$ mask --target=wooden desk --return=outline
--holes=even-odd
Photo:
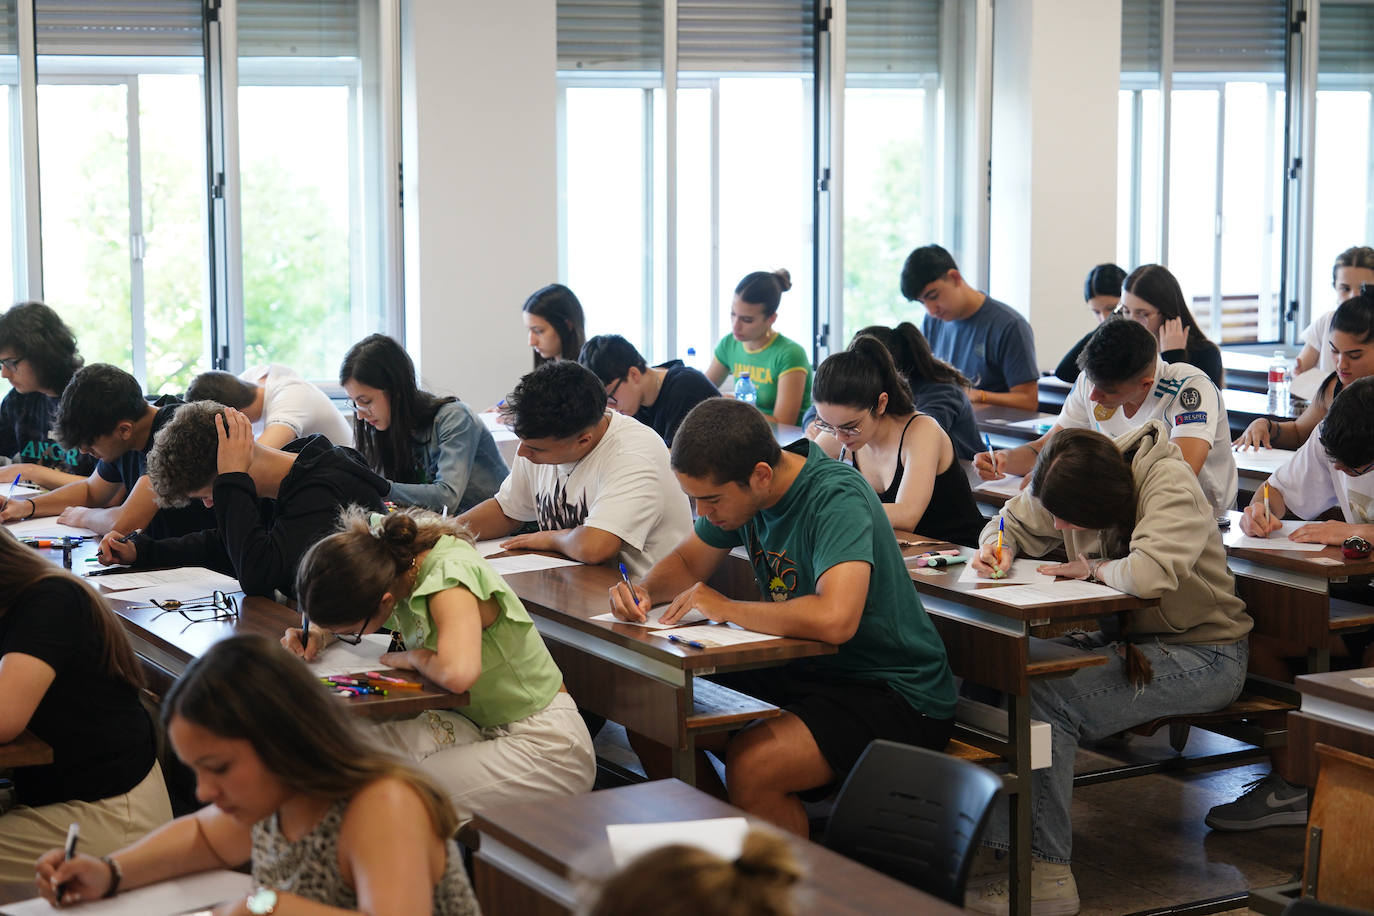
[[[1288,715],[1290,762],[1298,784],[1315,787],[1318,772],[1315,744],[1322,743],[1374,758],[1374,688],[1358,684],[1355,678],[1374,678],[1374,668],[1360,669],[1300,676],[1294,681],[1302,699],[1301,709]]]
[[[1057,414],[1061,410],[1066,399],[1072,388],[1072,383],[1065,382],[1053,374],[1042,376],[1038,379],[1039,410]]]
[[[1228,387],[1221,392],[1227,411],[1233,440],[1238,436],[1256,419],[1262,417],[1276,417],[1280,419],[1293,419],[1300,411],[1293,410],[1290,402],[1290,409],[1286,415],[1271,413],[1268,409],[1268,399],[1267,392],[1244,391]]]
[[[1003,447],[1013,447],[1038,438],[1050,429],[1058,418],[1058,414],[1044,413],[1000,405],[978,404],[973,407],[974,416],[979,432],[988,436],[994,444]],[[1010,425],[1031,420],[1037,425],[1033,428],[1025,425],[1017,426]]]
[[[581,708],[606,717],[673,750],[673,776],[689,781],[693,780],[695,742],[692,724],[695,678],[716,672],[775,666],[799,658],[834,653],[837,647],[811,640],[782,638],[730,647],[699,649],[673,643],[642,627],[590,619],[609,612],[608,590],[621,578],[610,566],[571,566],[509,575],[506,579],[527,608],[562,671],[569,690]],[[757,588],[746,562],[730,556],[712,584],[728,595],[758,600]]]
[[[1327,547],[1319,551],[1258,550],[1231,546],[1241,537],[1239,511],[1228,512],[1232,525],[1223,537],[1228,549],[1228,565],[1236,578],[1238,595],[1246,602],[1248,612],[1255,622],[1255,632],[1298,643],[1307,648],[1309,671],[1317,673],[1329,670],[1330,611],[1329,584],[1345,582],[1350,576],[1374,575],[1374,559],[1348,560],[1342,558],[1340,547]]]
[[[614,872],[606,839],[607,824],[659,822],[742,816],[763,827],[769,826],[677,780],[664,780],[593,792],[586,795],[487,809],[477,813],[473,824],[482,839],[474,857],[475,888],[481,909],[487,913],[519,913],[531,916],[580,912],[579,884],[602,881]],[[788,837],[794,852],[806,873],[796,890],[802,913],[815,914],[956,914],[963,911],[941,900],[804,839]]]
[[[45,765],[53,762],[52,747],[25,729],[14,741],[0,744],[0,768],[13,768]]]

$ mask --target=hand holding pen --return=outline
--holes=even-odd
[[[971,559],[970,564],[980,578],[996,579],[1005,577],[1013,564],[1016,552],[1015,544],[1010,541],[1004,541],[1001,553],[1001,560],[997,556],[997,546],[995,541],[990,541],[981,545],[977,554]]]
[[[998,455],[993,449],[988,435],[984,434],[985,451],[975,454],[973,464],[981,479],[986,480],[1003,479],[1006,475],[1004,468],[1006,459]]]
[[[141,533],[141,529],[136,529],[125,535],[117,531],[110,531],[102,539],[96,555],[97,559],[102,565],[123,564],[131,564],[137,559],[137,546],[132,543],[134,538]]]
[[[621,562],[619,569],[622,580],[610,589],[610,610],[619,619],[636,622],[642,622],[647,619],[647,609],[650,605],[650,597],[646,590],[633,584],[630,580],[626,566]]]

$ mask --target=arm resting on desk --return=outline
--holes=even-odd
[[[514,549],[538,550],[556,552],[583,563],[596,565],[608,562],[617,556],[622,546],[621,538],[604,530],[586,524],[571,528],[516,535],[503,543],[504,548]]]
[[[506,515],[495,497],[490,497],[459,516],[459,521],[467,525],[473,532],[475,539],[482,540],[503,537],[517,530],[524,523]]]
[[[866,562],[854,560],[836,564],[821,575],[816,584],[816,593],[781,602],[764,601],[746,602],[728,600],[707,586],[698,583],[674,601],[695,607],[713,620],[733,622],[747,629],[784,636],[817,640],[839,645],[852,638],[858,627],[866,601],[872,567]]]
[[[1013,386],[1008,392],[993,392],[974,388],[970,393],[970,401],[975,404],[983,403],[1013,407],[1033,412],[1037,411],[1039,402],[1038,382],[1034,380]]]
[[[417,670],[427,678],[454,693],[461,693],[470,689],[482,673],[481,654],[482,629],[496,618],[493,612],[491,621],[485,621],[477,598],[465,588],[454,586],[428,596],[428,608],[437,631],[437,651],[422,648],[384,654],[379,661],[384,665]]]

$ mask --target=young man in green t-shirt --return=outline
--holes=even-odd
[[[612,611],[625,620],[643,620],[642,609],[671,600],[663,622],[674,622],[693,607],[714,621],[728,621],[753,630],[838,644],[836,654],[794,661],[782,667],[714,676],[714,680],[785,709],[781,717],[759,721],[704,747],[724,757],[730,802],[805,837],[809,827],[800,796],[842,780],[872,739],[883,738],[942,749],[949,739],[956,696],[945,650],[912,585],[887,518],[871,486],[850,466],[833,461],[806,439],[798,443],[799,453],[780,449],[763,417],[749,405],[727,399],[710,399],[693,408],[679,428],[672,450],[672,467],[684,491],[697,502],[696,529],[636,585],[634,597],[623,582],[610,591]],[[733,601],[704,584],[733,547],[747,548],[763,600]],[[633,743],[651,770],[662,756],[637,735]]]

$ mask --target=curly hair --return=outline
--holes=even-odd
[[[351,617],[361,609],[375,613],[387,591],[397,592],[398,584],[415,562],[418,555],[432,548],[442,536],[449,535],[473,543],[473,534],[463,522],[420,508],[399,509],[373,522],[373,516],[363,507],[351,506],[341,511],[336,531],[312,545],[303,556],[296,573],[296,591],[299,607],[312,621],[328,627],[363,622]]]
[[[64,389],[60,398],[54,425],[56,438],[66,448],[86,448],[97,438],[108,435],[123,421],[136,422],[143,417],[149,406],[136,379],[128,373],[112,365],[98,363],[78,369]]]
[[[0,349],[12,349],[15,355],[31,362],[41,389],[61,393],[84,361],[78,351],[75,335],[52,308],[40,302],[32,301],[15,304],[0,315]]]
[[[592,371],[574,361],[558,360],[545,363],[524,376],[505,400],[500,415],[502,421],[509,424],[520,440],[553,438],[562,439],[579,434],[600,422],[607,406],[607,395],[604,385]]]
[[[190,501],[191,493],[212,485],[217,475],[219,438],[217,417],[224,415],[226,407],[215,401],[203,400],[180,405],[170,420],[155,435],[152,450],[147,459],[147,472],[154,490],[157,504],[164,508],[186,506]]]

